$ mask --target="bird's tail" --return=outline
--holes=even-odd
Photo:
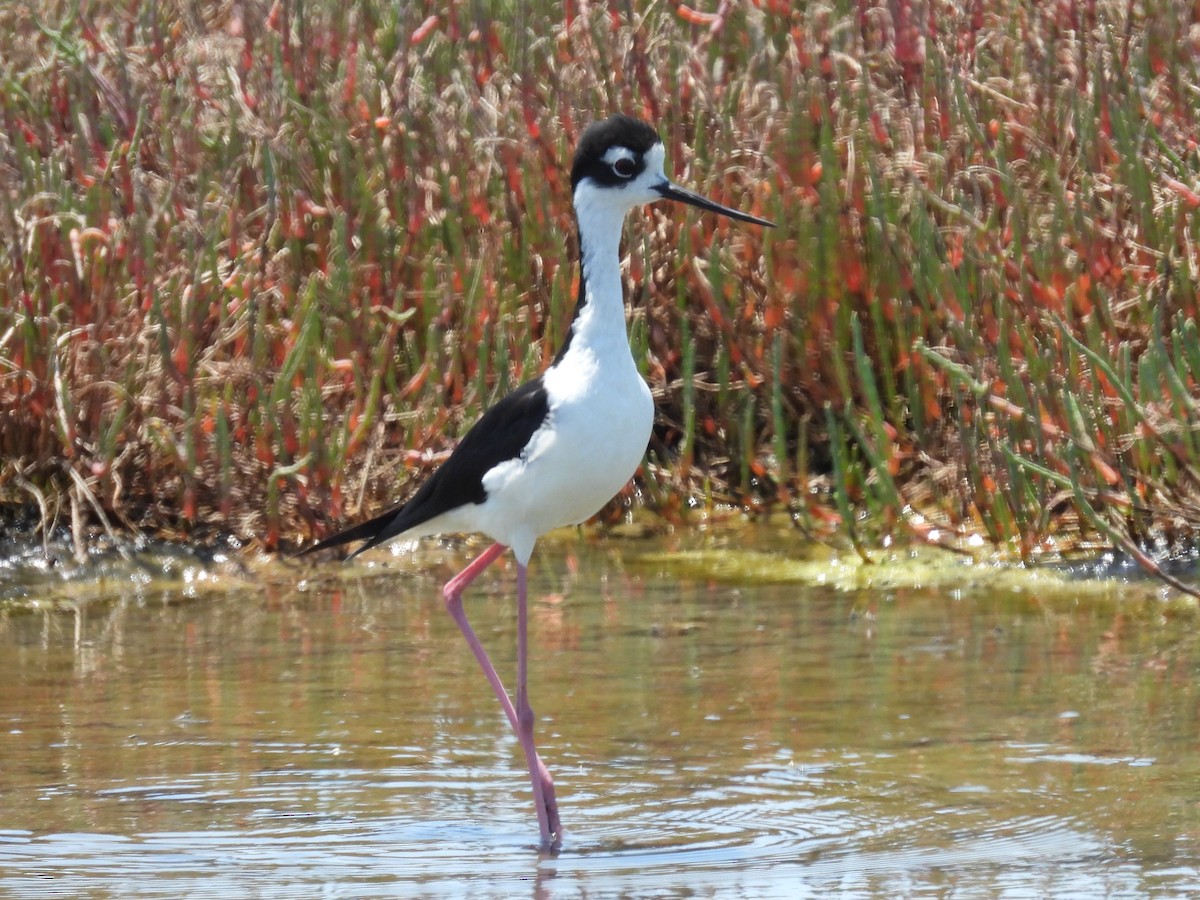
[[[394,534],[389,527],[395,522],[403,507],[395,508],[376,517],[329,536],[310,547],[302,551],[297,555],[305,555],[339,546],[359,540],[366,541],[346,558],[349,559],[389,539]]]

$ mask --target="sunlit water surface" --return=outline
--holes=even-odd
[[[752,532],[723,539],[683,537],[646,541],[559,539],[535,555],[531,576],[532,688],[542,752],[556,779],[566,838],[558,855],[538,854],[530,793],[516,742],[440,600],[439,585],[478,547],[446,546],[378,558],[373,566],[304,565],[224,581],[228,589],[148,588],[115,579],[72,611],[0,607],[0,894],[102,896],[778,896],[1188,896],[1200,890],[1200,653],[1195,616],[1170,607],[1149,587],[1090,593],[919,587],[860,590],[681,577],[660,556],[700,544],[732,553],[748,545],[786,557],[790,543]],[[498,566],[467,596],[468,611],[502,674],[513,671],[514,572]]]

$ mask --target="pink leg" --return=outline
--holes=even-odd
[[[518,582],[518,676],[516,709],[518,738],[524,750],[531,778],[535,802],[539,816],[539,824],[543,824],[543,810],[545,822],[542,832],[544,844],[548,832],[556,842],[561,835],[561,828],[552,778],[536,751],[534,736],[535,716],[528,699],[527,581],[527,568],[518,562],[517,574]]]
[[[446,584],[443,593],[447,609],[460,629],[490,684],[521,744],[530,773],[543,848],[556,846],[561,831],[552,779],[537,753],[533,740],[534,717],[527,698],[526,569],[518,563],[518,708],[514,708],[511,700],[483,647],[468,621],[462,603],[462,592],[507,548],[498,542],[489,548]]]

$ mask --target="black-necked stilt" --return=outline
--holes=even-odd
[[[545,371],[489,408],[448,458],[405,504],[317,543],[308,553],[363,539],[355,555],[396,537],[412,538],[440,533],[481,532],[496,542],[446,584],[443,593],[448,610],[465,637],[504,710],[524,752],[530,774],[543,848],[555,846],[562,834],[552,779],[536,750],[533,736],[534,716],[528,700],[526,570],[537,537],[553,529],[582,522],[600,510],[634,475],[648,444],[654,416],[650,390],[639,373],[628,344],[618,248],[626,212],[659,199],[677,200],[742,221],[768,226],[773,223],[720,205],[673,183],[663,174],[664,146],[651,126],[621,114],[587,127],[574,157],[571,177],[581,256],[580,292],[570,330],[556,358]],[[517,561],[518,624],[517,687],[514,705],[467,619],[462,604],[462,591],[509,546]]]

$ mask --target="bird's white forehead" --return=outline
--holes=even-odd
[[[646,170],[651,173],[656,174],[662,174],[664,170],[665,146],[660,142],[653,145],[645,155]]]

